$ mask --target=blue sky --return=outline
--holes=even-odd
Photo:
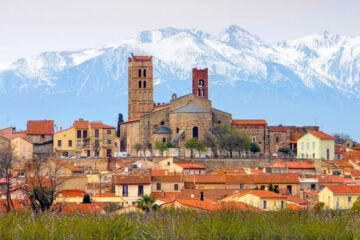
[[[22,57],[34,55],[44,51],[71,50],[100,46],[130,37],[143,30],[161,28],[169,26],[179,28],[196,28],[212,33],[217,33],[230,24],[235,24],[259,36],[267,42],[277,42],[283,40],[297,38],[308,34],[320,32],[325,30],[350,35],[360,35],[360,29],[358,25],[360,18],[358,11],[360,7],[360,1],[350,0],[221,0],[184,0],[180,1],[156,0],[119,1],[115,0],[50,0],[0,0],[0,61],[7,61]]]

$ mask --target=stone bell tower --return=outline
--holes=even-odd
[[[132,119],[137,118],[144,114],[153,111],[153,62],[151,56],[134,56],[132,53],[128,60],[128,120]]]
[[[199,69],[193,68],[192,73],[192,81],[193,79],[192,86],[192,93],[195,95],[202,97],[208,98],[208,70],[207,68],[203,69]]]

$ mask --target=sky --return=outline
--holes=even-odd
[[[322,32],[326,30],[347,35],[360,35],[360,29],[357,25],[360,21],[360,0],[222,0],[183,0],[179,1],[163,0],[139,0],[135,1],[101,0],[0,0],[0,61],[5,62],[14,60],[21,57],[33,56],[45,51],[75,50],[100,46],[115,42],[135,36],[143,30],[156,29],[168,27],[183,28],[194,28],[215,34],[232,24],[237,25],[258,36],[269,43],[274,43],[284,40],[293,39],[314,33]]]

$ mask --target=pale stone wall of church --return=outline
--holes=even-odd
[[[175,110],[191,102],[196,104],[205,109],[211,111],[211,101],[203,97],[199,97],[192,94],[188,94],[188,95],[183,96],[175,99],[171,101],[170,110],[171,111]]]
[[[211,110],[213,114],[213,123],[215,124],[219,124],[224,123],[231,124],[232,122],[232,115],[228,113],[212,108]]]

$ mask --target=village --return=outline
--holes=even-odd
[[[188,95],[178,97],[175,93],[169,93],[170,102],[164,103],[154,103],[153,57],[131,55],[128,60],[128,119],[124,122],[123,115],[119,114],[118,126],[112,126],[99,121],[90,121],[78,117],[69,128],[55,127],[55,120],[28,120],[25,130],[19,131],[13,125],[0,130],[0,212],[7,212],[12,210],[19,211],[32,208],[36,211],[52,211],[66,213],[77,211],[92,213],[126,213],[134,211],[148,211],[171,207],[201,211],[233,210],[246,211],[312,210],[314,207],[335,210],[352,208],[360,195],[360,144],[345,136],[325,133],[317,126],[269,126],[265,119],[234,119],[232,114],[213,108],[209,96],[209,84],[208,69],[192,69],[192,89]]]

